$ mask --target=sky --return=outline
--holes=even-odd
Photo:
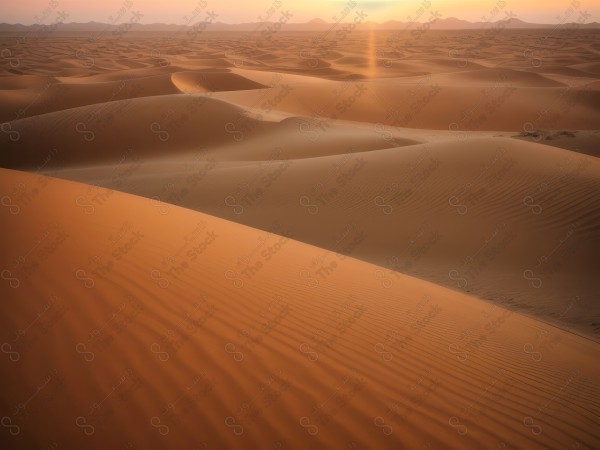
[[[383,22],[390,20],[428,22],[434,15],[440,18],[455,17],[471,21],[480,21],[489,18],[494,21],[510,17],[517,17],[522,20],[535,23],[553,23],[576,22],[582,13],[586,22],[600,21],[600,1],[596,0],[377,0],[171,0],[105,0],[101,1],[87,0],[0,0],[0,22],[29,24],[38,23],[49,25],[58,21],[69,22],[86,22],[121,23],[133,20],[143,23],[163,23],[186,24],[206,20],[207,12],[214,12],[214,21],[229,23],[256,22],[261,20],[303,22],[316,18],[331,22],[339,18],[344,22],[353,21],[359,11],[367,21]]]

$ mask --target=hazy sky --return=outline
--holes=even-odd
[[[428,22],[434,13],[439,13],[438,17],[457,17],[473,21],[482,20],[482,17],[491,17],[493,21],[505,18],[509,12],[525,21],[541,23],[556,23],[577,21],[581,13],[585,13],[585,22],[600,21],[600,2],[596,0],[379,0],[303,0],[299,1],[283,0],[107,0],[100,1],[67,0],[0,0],[0,22],[31,24],[35,23],[52,24],[61,16],[64,22],[128,22],[133,18],[142,23],[173,23],[180,24],[205,20],[208,11],[218,14],[215,20],[228,23],[251,22],[266,19],[276,21],[283,17],[282,12],[290,11],[285,20],[292,22],[304,22],[314,18],[332,21],[341,16],[350,5],[350,12],[343,21],[352,21],[357,11],[364,11],[367,20],[381,22],[393,19],[403,21],[416,18],[421,22]],[[64,11],[68,16],[60,15]],[[421,11],[426,11],[418,17]]]

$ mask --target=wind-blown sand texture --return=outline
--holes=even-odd
[[[523,52],[549,33],[545,30],[503,30],[501,35],[481,41],[475,31],[428,31],[413,46],[393,47],[398,32],[355,31],[333,45],[306,32],[280,33],[271,41],[253,42],[245,33],[205,32],[196,40],[160,33],[131,33],[121,38],[94,41],[80,32],[19,41],[2,34],[0,40],[20,62],[4,59],[0,79],[0,221],[4,238],[1,264],[0,444],[2,448],[283,449],[600,448],[600,287],[597,272],[600,263],[600,107],[599,30],[583,30],[551,39],[543,53]],[[543,65],[526,56],[543,54]]]

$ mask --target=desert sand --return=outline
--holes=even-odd
[[[377,449],[506,448],[600,448],[600,284],[596,276],[600,261],[600,70],[597,29],[546,38],[544,51],[528,52],[549,32],[527,28],[475,40],[476,31],[428,31],[412,46],[394,47],[396,32],[360,30],[334,43],[307,32],[281,32],[272,40],[251,42],[244,33],[207,31],[194,40],[158,33],[131,33],[121,38],[93,41],[84,33],[59,34],[42,40],[0,35],[0,40],[16,59],[5,59],[0,80],[0,222],[3,231],[0,291],[2,302],[0,437],[3,448]]]

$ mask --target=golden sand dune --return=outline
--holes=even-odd
[[[150,77],[151,69],[136,70],[131,86],[141,81],[160,90],[159,82],[189,93],[160,95],[103,102],[13,121],[0,138],[4,151],[0,158],[4,166],[27,168],[101,186],[87,201],[99,202],[104,188],[121,190],[202,211],[265,230],[277,219],[301,241],[381,265],[393,277],[398,271],[474,295],[597,339],[599,309],[593,300],[599,293],[592,269],[600,262],[595,248],[585,243],[597,240],[598,188],[599,165],[596,159],[543,145],[552,144],[585,153],[597,148],[597,132],[538,131],[538,125],[591,127],[600,112],[594,103],[596,86],[588,80],[576,88],[541,87],[553,81],[535,72],[485,69],[439,73],[434,76],[345,82],[329,81],[317,77],[245,69],[185,71],[172,67],[158,69],[159,75]],[[89,76],[94,82],[73,84],[89,90],[90,96],[74,96],[81,102],[91,100],[96,87],[120,84],[118,72]],[[530,129],[526,136],[504,133],[533,141],[527,143],[480,132],[486,122],[498,128]],[[405,128],[422,119],[426,128],[440,126],[456,117],[445,132]],[[541,116],[534,111],[557,95],[561,101]],[[386,102],[393,102],[395,92],[405,101],[386,112]],[[461,110],[459,100],[474,103],[468,114]],[[559,106],[570,98],[577,99],[567,112]],[[494,76],[503,82],[485,86]],[[342,121],[346,115],[364,123]],[[526,106],[517,109],[510,101]],[[323,277],[325,269],[314,267]],[[432,85],[440,89],[432,96]],[[444,81],[443,88],[433,80]]]
[[[381,277],[392,280],[401,271],[527,313],[598,340],[600,308],[594,300],[599,293],[593,274],[600,261],[596,247],[588,244],[599,239],[597,218],[600,213],[600,162],[596,158],[542,145],[505,138],[476,138],[420,144],[395,142],[373,132],[371,140],[359,140],[359,130],[346,129],[324,134],[315,146],[304,138],[304,146],[315,149],[298,160],[297,129],[283,127],[236,147],[190,153],[159,160],[142,159],[134,154],[125,154],[119,168],[111,165],[66,169],[50,173],[75,180],[90,180],[102,187],[125,191],[198,210],[265,230],[276,220],[297,239],[339,253],[349,255],[384,266]],[[310,270],[317,279],[327,277],[327,265],[317,264]],[[314,157],[324,149],[339,151],[335,155]],[[364,150],[378,142],[392,148]],[[95,194],[89,194],[87,200],[94,204]],[[272,142],[290,142],[283,146]],[[252,162],[258,154],[264,158]]]
[[[183,93],[195,93],[242,90],[247,89],[258,89],[266,87],[239,75],[225,71],[215,72],[175,70],[172,67],[170,71],[162,70],[157,73],[151,70],[135,71],[118,71],[119,75],[95,75],[83,77],[41,77],[37,76],[25,77],[12,76],[0,78],[0,89],[7,91],[3,95],[3,104],[0,110],[0,120],[9,121],[87,105],[108,103],[128,99]]]
[[[0,33],[0,226],[3,231],[0,278],[2,336],[0,340],[0,448],[143,449],[475,449],[600,448],[599,332],[600,200],[600,82],[597,30],[507,30],[490,27],[466,31],[428,31],[418,28],[393,31],[350,31],[337,24],[325,32],[221,32],[191,28],[192,34],[177,32],[86,33],[57,31],[46,36]]]
[[[13,121],[8,125],[7,132],[0,135],[0,143],[5,150],[0,156],[0,160],[4,166],[52,169],[66,165],[80,166],[93,161],[115,163],[125,154],[143,160],[153,157],[188,160],[191,153],[213,146],[219,160],[268,160],[272,154],[274,140],[291,138],[286,158],[300,158],[346,153],[350,147],[362,151],[408,145],[420,142],[414,138],[402,137],[395,133],[393,142],[382,138],[382,134],[373,130],[366,134],[363,127],[329,121],[319,125],[306,118],[285,117],[275,111],[271,112],[274,96],[284,97],[289,92],[284,84],[274,88],[259,90],[264,93],[255,104],[259,111],[247,110],[228,101],[217,99],[215,93],[161,95],[93,104]],[[116,133],[121,137],[117,140],[113,139]],[[40,136],[45,140],[39,145]]]
[[[85,185],[2,169],[0,191],[12,199],[15,189],[38,190],[27,205],[0,208],[1,219],[12,234],[2,255],[2,374],[10,389],[2,393],[3,442],[11,448],[38,448],[48,442],[71,448],[299,448],[511,448],[567,448],[574,445],[594,448],[600,445],[596,431],[599,404],[597,346],[590,341],[529,318],[405,275],[388,284],[378,276],[379,267],[350,258],[342,259],[291,239],[284,225],[274,221],[272,234],[162,203],[112,191],[101,206],[78,203],[90,189]],[[307,274],[314,260],[322,257],[339,263],[327,279],[318,280]]]
[[[590,80],[585,84],[572,87],[544,87],[552,84],[561,86],[558,82],[534,73],[519,75],[513,79],[504,77],[507,72],[499,71],[497,80],[485,82],[488,76],[484,69],[481,82],[472,83],[467,80],[475,75],[445,74],[363,80],[327,81],[316,83],[312,81],[290,83],[291,91],[278,103],[278,109],[291,114],[383,124],[391,126],[426,129],[476,131],[519,131],[529,127],[538,129],[595,130],[600,119],[600,115],[597,106],[600,101],[600,92],[596,82]],[[255,106],[262,93],[255,91],[246,91],[242,93],[221,93],[217,96],[247,107]],[[249,78],[254,78],[248,71],[237,69],[235,71]],[[257,76],[258,81],[265,74]]]

